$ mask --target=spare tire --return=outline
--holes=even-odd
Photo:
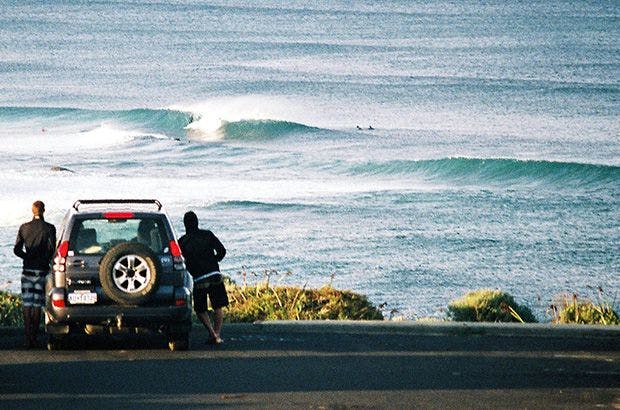
[[[157,288],[162,269],[159,259],[150,248],[143,244],[131,242],[125,242],[112,247],[101,260],[99,271],[99,278],[103,289],[107,296],[121,305],[138,305],[147,302]]]

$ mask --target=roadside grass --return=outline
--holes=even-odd
[[[290,271],[281,273],[275,270],[266,270],[259,274],[244,270],[240,272],[243,279],[243,285],[236,284],[230,277],[224,277],[230,302],[225,315],[225,321],[229,323],[245,323],[258,321],[279,320],[384,320],[380,307],[376,307],[363,295],[347,290],[340,290],[333,287],[331,282],[319,288],[311,288],[276,284],[272,283],[275,278],[283,279],[292,275]],[[248,276],[255,278],[256,282],[252,284],[247,283]]]
[[[447,313],[450,320],[461,322],[519,322],[523,323],[528,322],[532,323],[537,321],[529,307],[517,304],[513,296],[503,291],[490,289],[480,289],[469,292],[458,299],[449,303]]]
[[[325,286],[318,289],[309,289],[292,286],[267,286],[259,284],[251,287],[246,287],[234,285],[228,288],[229,297],[231,302],[226,314],[226,320],[230,322],[249,322],[271,320],[384,320],[381,311],[370,303],[365,296],[349,291],[342,291],[329,286]]]
[[[4,291],[0,291],[0,326],[23,326],[22,303],[21,295],[14,294]]]
[[[588,324],[611,325],[620,325],[620,317],[613,307],[613,303],[609,303],[603,295],[603,288],[597,287],[597,300],[593,301],[587,298],[581,298],[576,294],[559,296],[555,304],[551,305],[550,308],[553,323],[564,324]]]
[[[288,277],[290,272],[282,274],[272,270],[263,273],[262,278],[251,284],[246,283],[247,274],[243,271],[243,284],[239,285],[226,276],[225,281],[230,301],[224,317],[227,323],[243,323],[273,320],[384,320],[385,303],[375,307],[365,296],[351,291],[335,289],[330,283],[318,289],[269,283],[275,276]],[[537,322],[529,307],[515,303],[513,296],[499,290],[479,289],[468,293],[448,305],[447,319],[453,321],[484,322]],[[620,316],[614,308],[616,302],[609,302],[603,295],[603,290],[599,286],[596,301],[579,297],[575,294],[561,296],[550,308],[551,322],[557,324],[577,324],[620,325]],[[0,326],[23,327],[21,295],[0,290]],[[399,320],[400,316],[393,317],[399,311],[391,310],[388,319]],[[437,321],[441,319],[429,318],[417,321]],[[199,323],[194,313],[194,322]]]

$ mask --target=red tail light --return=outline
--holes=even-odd
[[[173,269],[176,270],[184,270],[185,268],[184,259],[181,252],[180,248],[178,244],[175,240],[171,240],[169,244],[170,251],[173,258]]]
[[[66,307],[64,299],[59,299],[57,300],[52,300],[52,303],[54,307],[62,308]]]
[[[64,292],[61,290],[57,289],[51,294],[51,299],[53,307],[62,308],[66,307]]]
[[[175,301],[175,305],[178,306],[184,306],[186,303],[185,299],[176,299]]]
[[[169,242],[170,251],[173,257],[181,257],[182,255],[180,248],[177,242],[173,240]]]
[[[55,273],[65,272],[66,268],[66,257],[68,253],[69,247],[69,242],[64,240],[59,246],[57,250],[56,257],[54,258],[54,262],[53,269]]]
[[[57,250],[57,256],[61,257],[63,258],[67,256],[69,247],[69,242],[67,241],[63,241],[59,246]]]

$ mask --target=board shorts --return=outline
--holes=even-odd
[[[24,269],[22,273],[21,280],[22,298],[24,307],[37,307],[42,308],[45,304],[45,297],[44,293],[47,271],[29,270]]]
[[[193,295],[194,299],[194,309],[196,313],[202,313],[208,311],[208,303],[210,302],[212,308],[215,309],[224,307],[229,305],[229,301],[223,280],[221,274],[218,272],[214,272],[195,279]]]

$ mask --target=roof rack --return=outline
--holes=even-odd
[[[160,211],[162,208],[162,204],[158,200],[154,199],[90,199],[86,200],[78,200],[73,204],[73,208],[77,211],[79,211],[79,205],[104,204],[153,204],[157,206],[157,210]]]

